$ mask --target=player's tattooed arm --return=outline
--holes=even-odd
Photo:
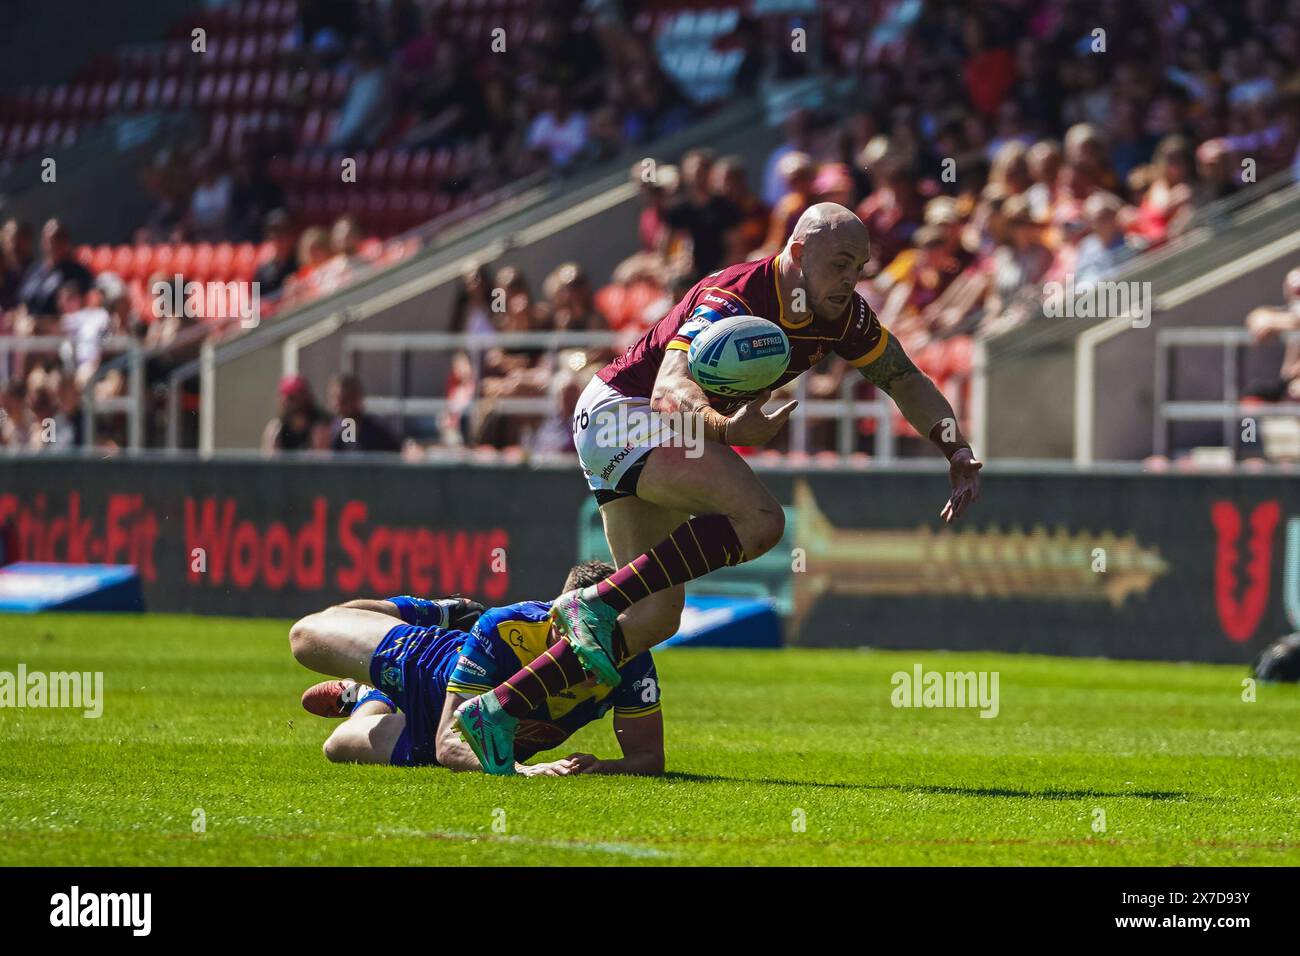
[[[898,382],[908,376],[915,375],[923,376],[907,354],[896,337],[890,335],[883,353],[873,361],[861,368],[861,372],[866,379],[892,397]]]
[[[861,369],[863,376],[891,397],[907,420],[920,434],[927,435],[950,461],[957,449],[970,447],[961,432],[951,405],[929,377],[917,368],[896,338],[891,335],[883,352],[878,358]]]
[[[651,398],[651,409],[662,414],[676,414],[684,417],[698,415],[702,420],[705,439],[724,443],[727,418],[710,405],[708,397],[701,387],[690,377],[687,367],[686,351],[674,348],[666,353],[655,382]]]
[[[747,398],[742,406],[729,417],[711,406],[705,392],[689,375],[685,350],[674,349],[667,352],[659,371],[651,398],[651,409],[662,414],[676,413],[683,416],[696,415],[701,423],[703,438],[724,444],[759,446],[767,444],[783,427],[798,403],[792,400],[772,413],[764,412],[763,407],[771,396],[768,390]]]
[[[950,403],[929,377],[915,367],[897,340],[891,337],[882,355],[862,368],[863,375],[888,394],[911,425],[921,434],[927,435],[948,460],[952,493],[939,514],[947,524],[957,520],[980,495],[979,472],[983,464],[975,459],[969,443],[962,433]]]

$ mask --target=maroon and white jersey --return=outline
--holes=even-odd
[[[779,324],[791,343],[791,359],[786,371],[771,388],[776,389],[818,364],[825,355],[834,352],[859,369],[878,359],[888,344],[889,334],[863,298],[855,292],[842,315],[831,321],[818,320],[810,314],[796,321],[786,315],[779,286],[779,255],[735,265],[702,278],[666,316],[619,357],[601,370],[597,377],[626,396],[649,397],[667,350],[688,349],[695,336],[713,321],[737,315],[755,315]],[[737,404],[720,398],[714,403]]]

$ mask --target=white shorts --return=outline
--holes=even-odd
[[[626,396],[595,376],[585,389],[576,404],[572,421],[574,444],[589,486],[601,502],[617,496],[618,485],[628,470],[641,461],[649,450],[673,442],[676,435],[665,418],[650,410],[650,398]]]

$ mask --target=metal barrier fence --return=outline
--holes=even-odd
[[[1242,327],[1180,328],[1159,330],[1156,336],[1154,442],[1154,454],[1168,454],[1170,425],[1175,422],[1222,422],[1225,447],[1235,447],[1241,414],[1248,412],[1250,418],[1300,416],[1300,402],[1256,403],[1245,405],[1240,401],[1242,348],[1256,343],[1253,333]],[[1217,347],[1222,349],[1223,399],[1216,401],[1178,401],[1169,397],[1176,384],[1173,364],[1174,350],[1179,347]],[[1279,335],[1283,343],[1300,342],[1300,330]]]
[[[366,406],[371,413],[405,418],[440,414],[452,404],[448,398],[425,398],[409,396],[409,355],[416,352],[466,352],[474,369],[474,404],[482,400],[480,389],[484,353],[491,349],[521,349],[540,350],[553,359],[565,349],[614,348],[627,342],[627,336],[612,332],[431,333],[354,333],[345,336],[342,344],[343,368],[357,374],[362,354],[388,354],[394,357],[398,395],[367,395]],[[844,456],[856,451],[857,423],[863,419],[875,419],[875,457],[885,463],[895,458],[894,406],[888,399],[856,400],[852,393],[861,380],[851,373],[842,381],[837,399],[809,399],[807,376],[801,376],[794,382],[794,394],[801,404],[791,418],[791,451],[808,452],[810,422],[830,420],[836,422],[836,451]],[[548,396],[491,398],[493,410],[504,417],[544,416],[556,412],[555,398]]]
[[[102,353],[121,353],[119,362],[101,363],[83,389],[81,409],[85,444],[93,444],[99,416],[117,413],[125,414],[127,423],[127,446],[133,450],[144,447],[144,390],[146,351],[141,343],[133,337],[120,335],[103,338],[97,344]],[[21,371],[20,367],[27,355],[57,355],[68,374],[75,372],[75,341],[72,337],[52,335],[18,336],[0,336],[0,384],[6,384]],[[127,386],[125,395],[95,401],[94,386],[115,367],[124,367]]]

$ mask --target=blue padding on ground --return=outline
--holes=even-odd
[[[18,562],[0,568],[0,612],[31,613],[42,611],[139,611],[144,609],[139,575],[135,566]]]
[[[771,602],[758,599],[715,596],[692,596],[687,596],[679,632],[660,646],[774,648],[782,646],[781,621]]]

